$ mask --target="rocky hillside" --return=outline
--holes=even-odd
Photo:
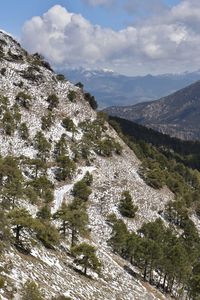
[[[190,140],[200,140],[200,127],[199,123],[200,107],[200,83],[198,80],[197,82],[179,91],[161,99],[156,101],[149,102],[138,104],[134,106],[120,107],[111,107],[105,110],[109,114],[113,116],[117,116],[125,119],[139,123],[159,131],[181,139]]]
[[[11,299],[22,299],[22,292],[25,282],[29,279],[35,281],[41,288],[47,300],[62,294],[73,299],[101,300],[166,299],[163,295],[147,283],[140,280],[140,276],[133,277],[138,271],[134,266],[114,253],[107,242],[111,235],[112,229],[107,221],[108,215],[114,213],[123,220],[130,230],[136,230],[146,221],[156,220],[158,213],[173,196],[167,188],[156,190],[147,185],[138,174],[140,162],[132,151],[119,137],[113,128],[106,122],[101,114],[97,114],[91,107],[90,99],[86,99],[82,90],[54,73],[48,63],[43,60],[38,54],[30,55],[14,40],[4,32],[0,32],[0,152],[2,156],[0,164],[1,174],[1,207],[2,214],[6,213],[7,217],[10,221],[10,240],[5,242],[7,246],[2,252],[0,260],[1,273],[4,283],[0,289],[0,296],[2,300]],[[53,220],[45,214],[43,208],[48,212],[54,214],[59,211],[63,203],[71,204],[75,193],[74,185],[82,180],[86,174],[92,175],[93,180],[89,189],[89,199],[86,208],[89,220],[88,226],[89,230],[87,234],[78,236],[78,243],[85,241],[97,249],[97,256],[102,265],[100,274],[90,271],[86,277],[74,262],[74,258],[70,253],[70,234],[58,241],[53,233],[60,225],[58,218]],[[138,210],[134,219],[129,219],[121,216],[118,207],[122,192],[129,190]],[[4,234],[1,226],[1,237],[3,241]],[[25,239],[29,244],[24,249]],[[79,196],[83,197],[84,189]],[[20,229],[20,237],[16,232]],[[4,225],[2,219],[0,226]]]

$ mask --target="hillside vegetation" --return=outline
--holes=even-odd
[[[199,257],[198,212],[199,172],[188,168],[183,164],[178,164],[175,158],[169,159],[156,148],[145,142],[129,141],[114,124],[110,125],[105,114],[95,111],[97,105],[94,97],[85,91],[82,85],[74,86],[61,74],[55,74],[48,63],[38,54],[30,55],[14,40],[4,33],[0,32],[0,168],[0,296],[3,300],[52,299],[117,300],[166,299],[170,297],[198,299],[199,293]]]

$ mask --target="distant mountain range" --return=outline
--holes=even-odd
[[[175,137],[187,140],[200,140],[200,81],[199,81],[166,97],[161,98],[160,100],[142,103],[137,104],[133,106],[115,107],[110,107],[105,110],[109,115],[114,116],[120,117],[128,120],[133,121],[172,136]]]
[[[134,77],[122,75],[108,70],[88,70],[81,68],[79,69],[68,70],[63,73],[68,79],[74,83],[81,82],[84,84],[86,90],[95,96],[100,108],[103,108],[111,106],[116,106],[133,105],[142,102],[155,100],[170,94],[200,79],[200,71],[192,72],[187,72],[180,74],[167,74],[154,76],[150,75],[142,76],[136,76]]]

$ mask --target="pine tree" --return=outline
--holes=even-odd
[[[28,164],[30,168],[31,167],[33,170],[34,168],[34,175],[35,179],[38,178],[38,173],[41,172],[42,172],[42,175],[45,175],[47,167],[46,163],[42,160],[38,158],[34,158],[36,159],[32,159],[28,160]]]
[[[111,237],[108,242],[111,246],[114,252],[119,254],[124,257],[126,254],[127,239],[129,235],[129,233],[125,224],[122,219],[117,219],[115,215],[113,214],[109,216],[108,217],[108,222],[111,224],[112,228],[112,232]]]
[[[0,254],[1,254],[3,250],[7,245],[10,239],[10,230],[8,220],[6,215],[4,211],[0,207]]]
[[[63,202],[61,207],[53,216],[54,219],[59,219],[57,220],[61,221],[61,225],[60,229],[59,229],[61,233],[62,233],[65,238],[66,236],[66,234],[68,229],[69,211],[69,207],[64,203]]]
[[[79,198],[80,200],[87,201],[89,197],[92,192],[91,188],[86,184],[84,180],[81,180],[74,184],[73,191],[72,191],[75,198]]]
[[[37,221],[35,224],[35,230],[37,234],[37,238],[43,243],[45,247],[52,249],[54,249],[54,246],[57,246],[59,243],[60,238],[59,237],[59,233],[55,226],[51,224],[50,220],[40,219],[40,221]]]
[[[139,242],[140,242],[140,238],[139,237],[136,233],[132,232],[130,234],[129,232],[126,239],[125,254],[126,259],[129,259],[131,264],[133,264],[135,254],[137,250]]]
[[[19,128],[19,132],[20,136],[23,140],[28,140],[29,136],[29,131],[26,123],[24,122],[23,124],[22,122]]]
[[[133,206],[132,198],[129,192],[130,191],[125,191],[122,193],[122,197],[121,199],[118,207],[120,212],[124,217],[133,218],[135,217],[135,214],[138,209],[138,207],[134,205]]]
[[[51,147],[51,145],[46,139],[44,135],[41,131],[38,131],[35,136],[34,141],[35,139],[35,147],[38,151],[38,157],[42,159],[40,160],[46,161],[46,157],[48,157]]]
[[[87,171],[82,180],[85,184],[86,183],[87,186],[91,186],[93,181],[93,177],[92,174],[89,173],[89,171]]]
[[[62,121],[62,125],[66,130],[71,132],[72,134],[72,140],[74,141],[75,134],[77,131],[76,127],[73,121],[73,120],[68,117],[65,117]]]
[[[3,204],[10,207],[11,205],[14,209],[16,200],[19,200],[23,195],[23,177],[18,165],[18,163],[16,159],[10,156],[8,156],[4,158],[4,159],[0,164],[0,175],[1,181],[4,176],[5,180],[1,182],[2,184],[1,192],[3,200]]]
[[[68,146],[66,138],[66,134],[62,134],[61,138],[59,140],[56,144],[54,149],[54,153],[56,157],[56,158],[66,156],[68,155],[68,149],[67,145]]]
[[[71,246],[73,247],[78,238],[78,235],[84,235],[88,232],[87,227],[88,221],[88,217],[85,204],[79,200],[75,199],[74,198],[73,202],[67,205],[63,204],[60,210],[58,210],[54,216],[54,218],[59,219],[61,222],[61,227],[60,229],[64,236],[66,235],[66,230],[69,230],[71,233]]]
[[[7,135],[12,136],[15,130],[15,124],[14,119],[10,111],[6,110],[4,114],[2,119],[2,123],[3,127],[4,130]]]
[[[72,254],[76,257],[75,258],[74,262],[79,265],[83,266],[84,270],[84,274],[87,275],[87,270],[88,268],[96,272],[100,272],[101,263],[100,262],[96,255],[96,249],[92,246],[86,243],[81,243],[81,244],[76,246],[71,249]]]
[[[12,229],[15,234],[15,242],[16,246],[18,246],[22,245],[21,235],[23,230],[26,228],[27,230],[31,230],[33,227],[33,219],[29,213],[26,209],[20,208],[22,209],[14,209],[8,213],[8,217],[13,227]]]
[[[98,108],[98,105],[94,96],[93,96],[89,93],[85,93],[84,96],[85,100],[89,103],[91,107],[95,110]]]
[[[34,190],[37,193],[38,197],[39,197],[45,201],[45,203],[49,203],[53,201],[53,190],[54,186],[47,177],[48,176],[43,176],[36,178],[29,182],[29,184]]]
[[[50,128],[53,124],[53,116],[51,112],[49,112],[49,113],[41,118],[41,129],[44,130],[49,130]]]
[[[48,205],[46,203],[37,213],[37,218],[44,220],[50,220],[51,218],[51,211]]]
[[[58,156],[56,160],[58,165],[58,169],[56,171],[56,179],[60,181],[63,181],[67,179],[67,178],[71,178],[76,168],[76,166],[73,160],[71,160],[68,156],[64,155],[62,156]]]

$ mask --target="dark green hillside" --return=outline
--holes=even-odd
[[[118,123],[123,134],[128,137],[134,142],[139,142],[143,141],[151,144],[157,148],[169,158],[174,158],[178,161],[191,168],[200,170],[200,141],[184,141],[177,138],[170,137],[169,135],[163,134],[150,128],[143,126],[131,121],[116,117],[109,116],[111,122],[115,121]]]

